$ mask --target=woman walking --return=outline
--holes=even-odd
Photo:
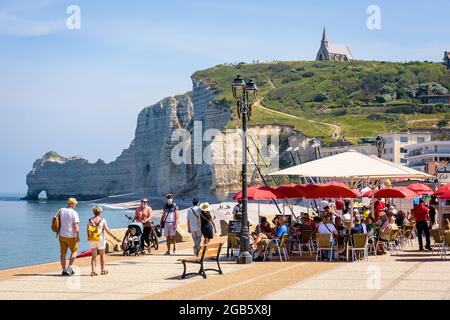
[[[214,235],[217,231],[213,218],[211,214],[211,209],[210,205],[207,202],[200,205],[201,213],[200,217],[201,221],[201,231],[204,238],[204,245],[205,245],[209,244],[211,239],[213,239]]]
[[[92,249],[91,270],[91,276],[97,276],[96,269],[96,262],[97,254],[100,255],[101,275],[105,275],[109,273],[105,268],[105,255],[106,241],[105,230],[116,242],[121,240],[115,236],[109,228],[106,220],[102,216],[103,209],[97,206],[93,208],[94,217],[90,218],[87,227],[88,240],[91,251]]]
[[[166,203],[161,220],[161,227],[163,227],[165,236],[166,237],[167,251],[164,255],[170,255],[170,250],[172,242],[173,244],[173,253],[176,254],[176,232],[179,219],[178,207],[173,201],[173,197],[170,193],[166,197]]]

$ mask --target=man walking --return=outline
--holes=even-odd
[[[134,221],[143,223],[144,227],[143,233],[141,239],[141,247],[143,251],[146,243],[148,247],[148,254],[151,254],[151,246],[150,237],[152,225],[151,223],[152,219],[152,209],[149,205],[149,200],[145,198],[140,201],[140,207],[136,208]]]
[[[78,248],[78,244],[80,240],[79,235],[79,222],[80,222],[78,214],[75,210],[78,201],[74,198],[69,198],[67,208],[63,208],[59,210],[60,228],[59,234],[60,252],[60,257],[62,269],[62,276],[70,276],[74,274],[72,267],[75,261],[77,254]],[[71,254],[69,262],[69,265],[66,269],[66,255],[69,247]]]
[[[428,224],[429,216],[429,209],[425,205],[424,199],[421,199],[418,205],[414,208],[413,212],[416,222],[416,226],[418,234],[419,250],[422,251],[424,250],[423,245],[422,233],[425,233],[426,241],[426,250],[432,250],[430,243],[430,232]]]
[[[191,235],[194,242],[194,252],[197,256],[200,248],[202,237],[200,219],[200,214],[201,214],[198,204],[199,206],[199,201],[196,197],[193,200],[193,207],[192,207],[188,210],[187,219],[188,231]]]

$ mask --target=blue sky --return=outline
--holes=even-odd
[[[189,91],[191,87],[190,75],[197,70],[225,62],[263,60],[314,60],[319,45],[323,26],[327,26],[329,41],[348,44],[357,59],[398,61],[413,60],[440,61],[445,50],[450,50],[450,31],[447,25],[450,3],[445,0],[429,0],[425,4],[406,0],[394,1],[371,0],[333,1],[201,0],[127,1],[73,0],[69,1],[43,0],[0,0],[0,192],[26,191],[25,176],[35,160],[51,149],[65,156],[81,155],[92,161],[102,158],[107,161],[113,161],[133,138],[137,114],[142,108],[168,96]],[[382,30],[370,30],[366,27],[367,7],[374,4],[381,8]],[[66,29],[67,7],[73,3],[81,8],[81,30]]]

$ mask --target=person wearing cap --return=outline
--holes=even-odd
[[[144,250],[146,244],[148,249],[148,253],[151,254],[151,247],[150,236],[152,228],[152,223],[151,225],[153,215],[152,214],[152,209],[149,205],[149,200],[145,198],[140,201],[140,207],[136,208],[135,214],[134,221],[142,223],[144,227],[143,232],[141,239],[141,248]]]
[[[96,226],[101,234],[101,239],[96,241],[90,241],[88,240],[90,248],[92,252],[91,265],[91,276],[97,276],[96,269],[96,263],[97,253],[100,257],[101,275],[105,275],[109,273],[105,268],[105,259],[106,239],[105,232],[109,234],[115,241],[119,242],[121,240],[115,236],[110,229],[106,220],[102,216],[103,209],[96,205],[93,209],[94,216],[89,219],[87,226]]]
[[[176,254],[176,232],[179,219],[178,207],[173,201],[173,196],[169,193],[166,197],[166,202],[161,220],[164,227],[164,234],[166,238],[167,250],[166,255],[170,255],[171,244],[173,243],[173,253]]]
[[[193,207],[189,208],[187,215],[187,221],[188,231],[191,235],[194,243],[194,251],[195,255],[197,255],[200,247],[202,238],[201,225],[200,219],[201,211],[199,207],[199,200],[196,198],[194,198],[192,204],[193,202]]]
[[[69,198],[67,202],[67,207],[59,210],[58,213],[60,221],[59,241],[60,249],[60,259],[62,270],[62,276],[70,276],[74,274],[73,265],[77,256],[78,244],[80,240],[79,235],[79,222],[80,222],[78,214],[75,209],[78,203],[75,198]],[[66,269],[66,257],[69,248],[71,252],[69,263]]]

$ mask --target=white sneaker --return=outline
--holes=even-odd
[[[70,265],[69,267],[67,267],[66,271],[67,269],[67,271],[70,275],[74,275],[75,273]]]

